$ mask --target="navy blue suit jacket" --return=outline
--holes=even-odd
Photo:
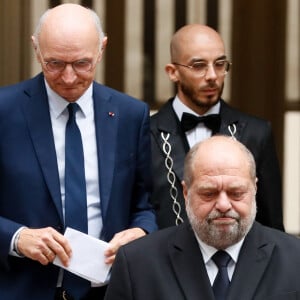
[[[58,268],[52,265],[44,266],[30,259],[14,257],[9,255],[10,243],[14,233],[22,226],[37,228],[51,226],[63,234],[64,228],[57,161],[51,124],[48,102],[43,75],[40,74],[34,78],[15,85],[0,89],[0,291],[1,299],[34,299],[53,300],[58,274]],[[151,183],[150,164],[151,164],[148,105],[100,84],[94,83],[93,92],[98,161],[99,182],[103,228],[100,239],[109,241],[115,233],[133,227],[139,227],[148,232],[154,231],[156,227],[154,214],[148,201]]]

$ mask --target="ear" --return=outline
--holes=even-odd
[[[38,62],[42,62],[41,61],[38,49],[38,44],[35,37],[33,36],[31,36],[31,40],[32,44],[35,54],[36,57]]]
[[[104,52],[106,48],[108,41],[108,39],[106,35],[103,39],[100,51],[97,62],[100,62],[102,58]]]
[[[170,63],[165,66],[165,70],[168,75],[170,80],[175,83],[178,81],[178,73],[177,69],[174,64]]]
[[[183,194],[185,201],[186,202],[187,202],[188,196],[188,189],[186,184],[185,181],[183,181],[181,182],[183,189]]]
[[[255,190],[255,195],[257,192],[257,186],[258,178],[256,177],[254,186]]]

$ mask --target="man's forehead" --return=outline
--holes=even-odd
[[[241,165],[238,161],[234,162],[230,162],[229,160],[225,161],[221,159],[220,160],[216,159],[215,161],[205,162],[202,164],[198,164],[196,163],[193,170],[194,174],[195,177],[200,176],[239,176],[243,177],[249,175],[249,169],[245,163]]]
[[[209,175],[205,174],[207,175],[202,175],[196,178],[194,182],[195,182],[198,187],[205,188],[210,188],[223,186],[225,185],[229,187],[235,187],[246,186],[249,182],[249,177],[247,176],[233,175],[225,174],[213,175]]]

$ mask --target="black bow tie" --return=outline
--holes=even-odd
[[[210,129],[214,133],[218,132],[220,127],[220,115],[218,114],[213,114],[201,117],[188,113],[183,113],[181,121],[181,125],[184,132],[188,131],[192,129],[197,126],[198,123],[203,122],[206,127]]]

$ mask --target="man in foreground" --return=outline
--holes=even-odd
[[[235,300],[261,300],[272,299],[277,300],[300,299],[299,271],[300,265],[300,242],[297,238],[272,228],[266,227],[255,221],[256,209],[256,177],[255,162],[252,155],[244,145],[230,137],[215,136],[193,146],[185,160],[183,189],[189,222],[161,230],[148,236],[120,248],[113,266],[111,280],[105,300],[167,300],[171,299],[206,300],[222,299]]]

